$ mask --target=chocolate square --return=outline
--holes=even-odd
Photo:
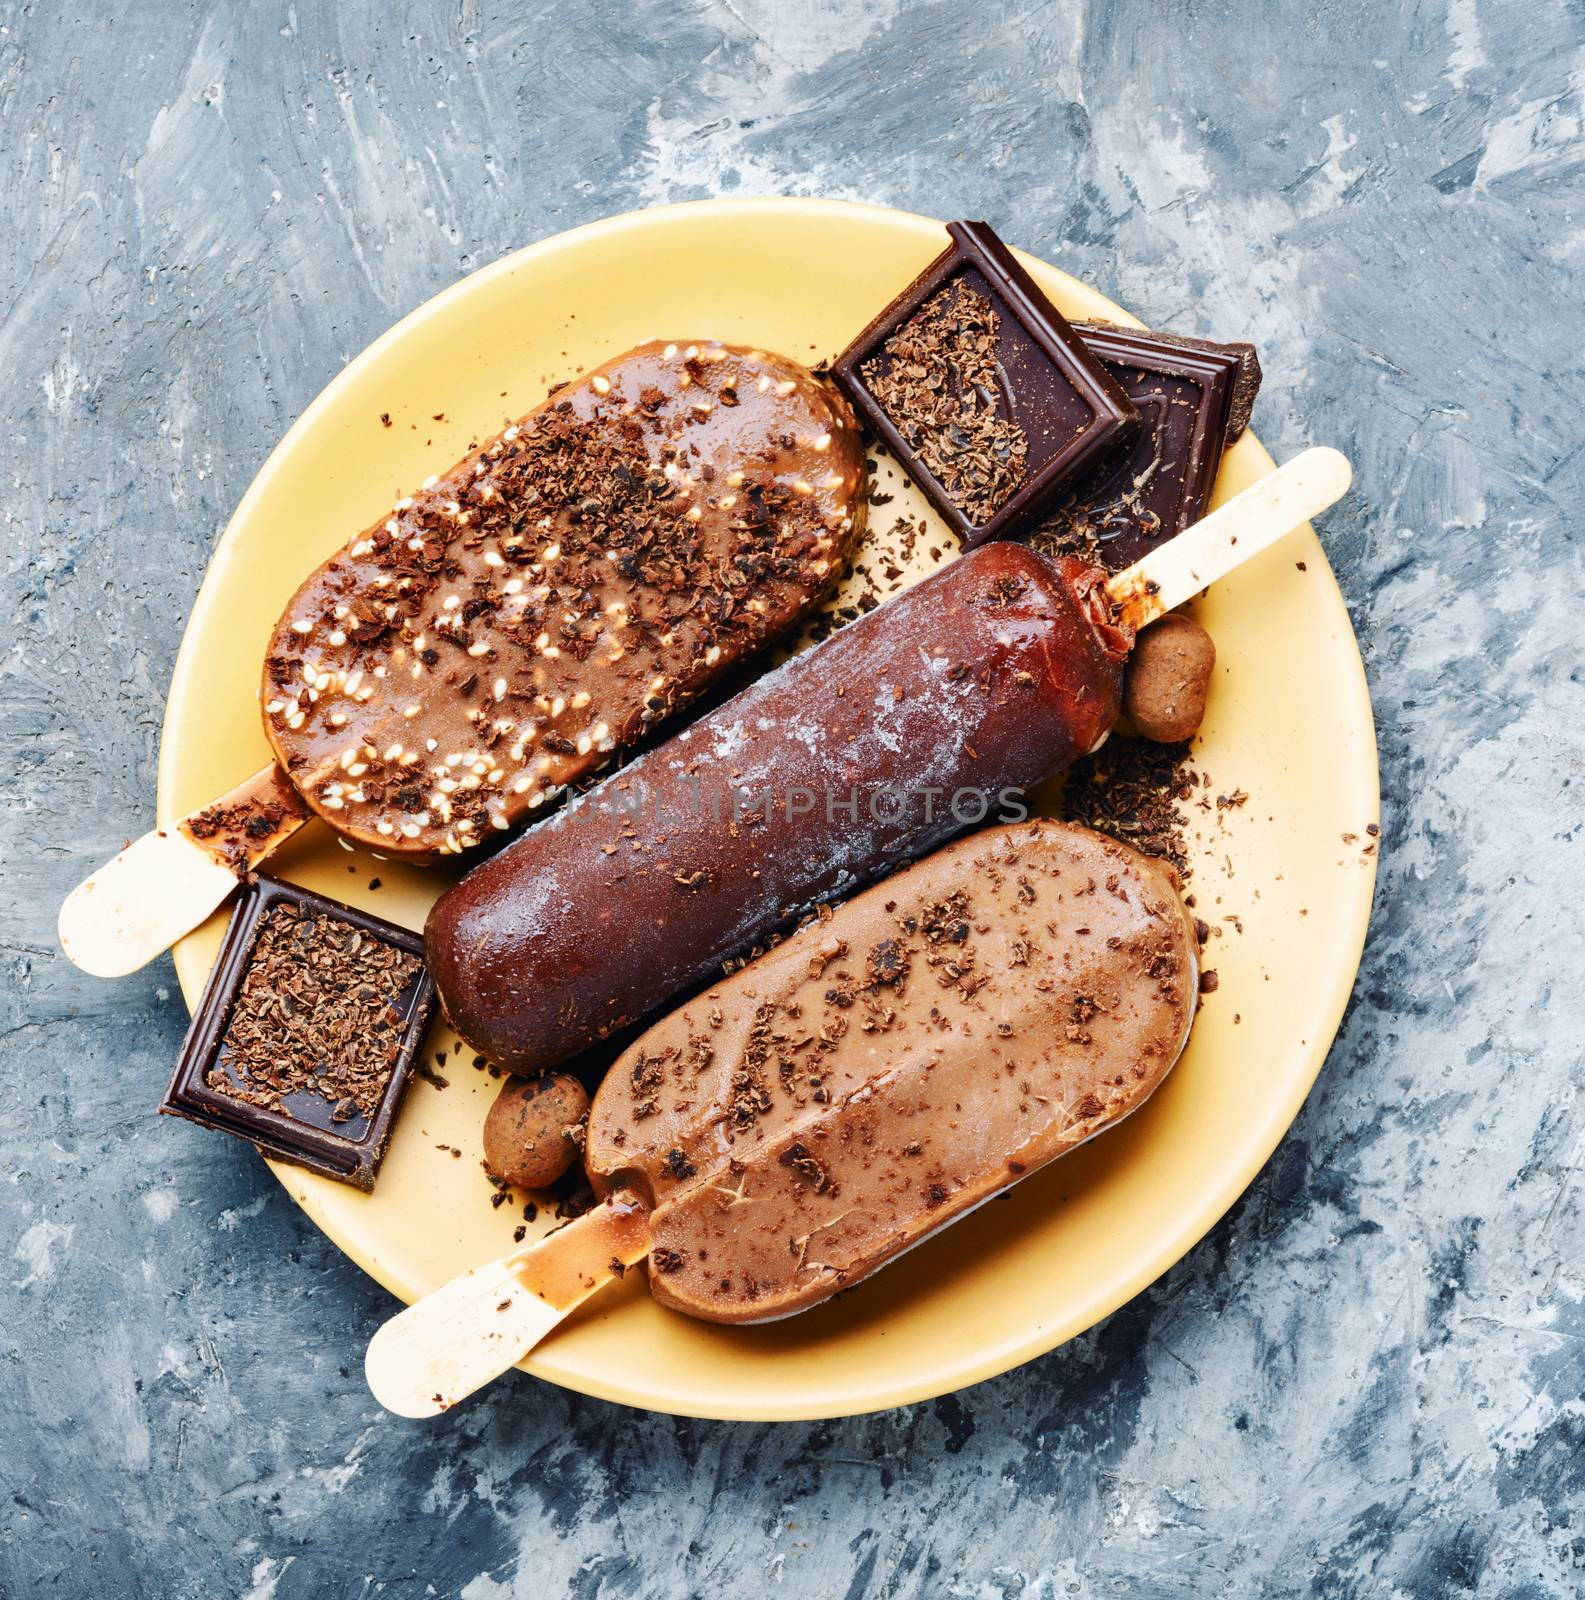
[[[209,1084],[210,1071],[219,1067],[238,1088],[259,1092],[226,1050],[228,1030],[265,921],[274,908],[291,905],[318,917],[326,917],[423,960],[422,936],[284,881],[260,877],[245,886],[187,1036],[160,1110],[246,1139],[268,1158],[293,1162],[366,1191],[372,1190],[437,1001],[432,980],[422,965],[391,1000],[398,1019],[394,1032],[399,1043],[377,1106],[371,1114],[347,1110],[315,1089],[300,1089],[280,1097],[285,1112],[253,1103]]]
[[[1002,535],[1038,511],[1058,489],[1132,428],[1137,420],[1126,395],[990,228],[983,221],[948,224],[952,244],[866,327],[833,365],[832,378],[968,547]],[[983,298],[997,317],[994,395],[977,390],[976,399],[999,423],[1021,431],[1027,447],[1021,475],[989,513],[973,519],[920,457],[871,388],[894,368],[887,342],[907,333],[918,315],[957,284]]]
[[[1246,427],[1260,379],[1260,368],[1251,344],[1223,344],[1102,323],[1077,323],[1074,329],[1126,392],[1141,419],[1132,437],[1112,448],[1081,477],[1071,482],[1022,534],[1038,549],[1081,555],[1117,573],[1202,518],[1208,505],[1223,450]]]

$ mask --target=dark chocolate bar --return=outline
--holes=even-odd
[[[951,246],[870,323],[833,365],[832,378],[968,547],[1002,535],[1034,515],[1062,485],[1122,438],[1136,423],[1135,413],[1123,391],[985,222],[949,223]]]
[[[1128,395],[1141,420],[1137,431],[1068,485],[1022,535],[1050,554],[1075,554],[1117,573],[1204,516],[1224,448],[1246,427],[1261,376],[1253,345],[1212,342],[1100,323],[1078,323],[1074,329]]]
[[[437,1002],[418,934],[286,882],[262,877],[250,882],[242,893],[159,1110],[247,1139],[267,1158],[287,1161],[371,1191]],[[318,1027],[325,1031],[321,1076],[309,1083],[257,1068],[257,1047],[279,1034],[282,1058],[307,1059],[301,1039]],[[247,984],[258,953],[267,946],[275,965],[265,981]],[[347,1074],[344,1063],[366,1043],[370,1066]],[[347,999],[346,967],[361,964]],[[258,1015],[238,1014],[247,994]],[[346,969],[336,970],[336,949],[345,953]],[[377,1018],[372,1028],[357,1030],[368,1016]],[[371,965],[372,979],[362,979],[363,964]]]

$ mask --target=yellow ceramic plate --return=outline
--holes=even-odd
[[[741,1420],[825,1417],[912,1402],[974,1383],[1047,1351],[1091,1326],[1174,1264],[1223,1214],[1275,1148],[1316,1076],[1343,1012],[1363,945],[1375,873],[1365,831],[1379,812],[1375,744],[1364,675],[1343,603],[1315,536],[1306,528],[1218,587],[1201,605],[1220,652],[1213,697],[1195,760],[1212,782],[1197,822],[1193,885],[1201,914],[1221,930],[1207,951],[1221,986],[1204,1007],[1189,1050],[1164,1088],[1137,1115],[830,1305],[768,1328],[724,1329],[660,1311],[635,1276],[605,1292],[532,1355],[527,1371],[577,1390],[652,1409]],[[199,806],[268,758],[254,694],[269,627],[304,574],[404,493],[564,379],[650,336],[751,341],[809,362],[833,354],[946,243],[939,222],[847,203],[756,198],[659,209],[613,219],[536,244],[477,273],[420,308],[353,362],[306,411],[265,464],[218,544],[179,653],[165,724],[158,798],[162,822]],[[439,1032],[449,1088],[416,1082],[374,1196],[280,1166],[287,1191],[341,1248],[404,1301],[509,1248],[521,1206],[495,1207],[479,1166],[480,1124],[497,1085]],[[274,864],[279,873],[416,928],[448,875],[382,863],[313,825]],[[1033,259],[1025,261],[1065,314],[1134,321],[1094,290]],[[176,968],[190,1004],[200,992],[225,922],[220,916],[177,947]],[[1225,497],[1270,470],[1270,457],[1248,436],[1225,459],[1217,491]],[[884,484],[897,498],[875,516],[879,543],[896,514],[930,515],[894,473]],[[919,543],[909,578],[953,552],[946,534]],[[1248,801],[1219,811],[1214,797],[1237,791]]]

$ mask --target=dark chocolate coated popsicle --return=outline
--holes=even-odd
[[[972,553],[781,667],[473,870],[433,907],[424,933],[427,958],[449,1020],[473,1047],[521,1072],[543,1071],[651,1012],[818,903],[844,894],[999,809],[1000,795],[1039,782],[1100,743],[1117,715],[1128,636],[1110,624],[1102,573],[1073,560],[1053,561],[1018,545],[994,544]]]

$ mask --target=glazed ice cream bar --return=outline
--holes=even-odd
[[[649,1209],[651,1291],[663,1305],[715,1322],[762,1322],[803,1310],[858,1281],[953,1220],[1128,1114],[1158,1087],[1185,1043],[1196,1003],[1196,935],[1169,868],[1083,829],[1040,821],[985,831],[947,847],[854,899],[666,1017],[632,1046],[608,1073],[592,1109],[585,1157],[598,1191],[633,1194]]]
[[[800,619],[838,576],[861,530],[862,439],[846,402],[799,365],[763,351],[718,343],[651,342],[583,375],[360,533],[302,584],[269,642],[262,691],[265,727],[276,756],[307,803],[339,832],[384,851],[426,856],[458,853],[520,823]]]
[[[991,814],[1004,793],[1039,782],[1100,743],[1116,719],[1128,635],[1110,624],[1103,575],[1075,561],[1053,561],[1020,546],[996,543],[973,552],[771,673],[477,867],[435,904],[425,928],[426,955],[451,1023],[474,1048],[517,1071],[543,1071],[652,1012],[817,904],[846,893]]]
[[[714,1322],[762,1322],[801,1312],[858,1282],[938,1230],[1129,1114],[1157,1088],[1180,1055],[1194,1016],[1197,986],[1196,936],[1169,868],[1087,830],[1044,821],[990,829],[949,846],[853,899],[690,1001],[640,1037],[608,1073],[590,1114],[586,1161],[606,1203],[516,1254],[459,1277],[389,1321],[371,1343],[365,1369],[377,1399],[404,1416],[434,1415],[500,1374],[602,1285],[647,1258],[649,1290],[662,1305]]]
[[[311,814],[382,853],[425,859],[463,852],[523,822],[803,618],[839,576],[863,530],[863,443],[847,402],[800,365],[765,351],[716,343],[652,343],[618,357],[570,384],[359,534],[304,582],[270,637],[262,686],[263,719],[275,760],[214,802],[131,843],[68,896],[58,922],[63,949],[83,969],[108,977],[133,971],[202,921]]]

